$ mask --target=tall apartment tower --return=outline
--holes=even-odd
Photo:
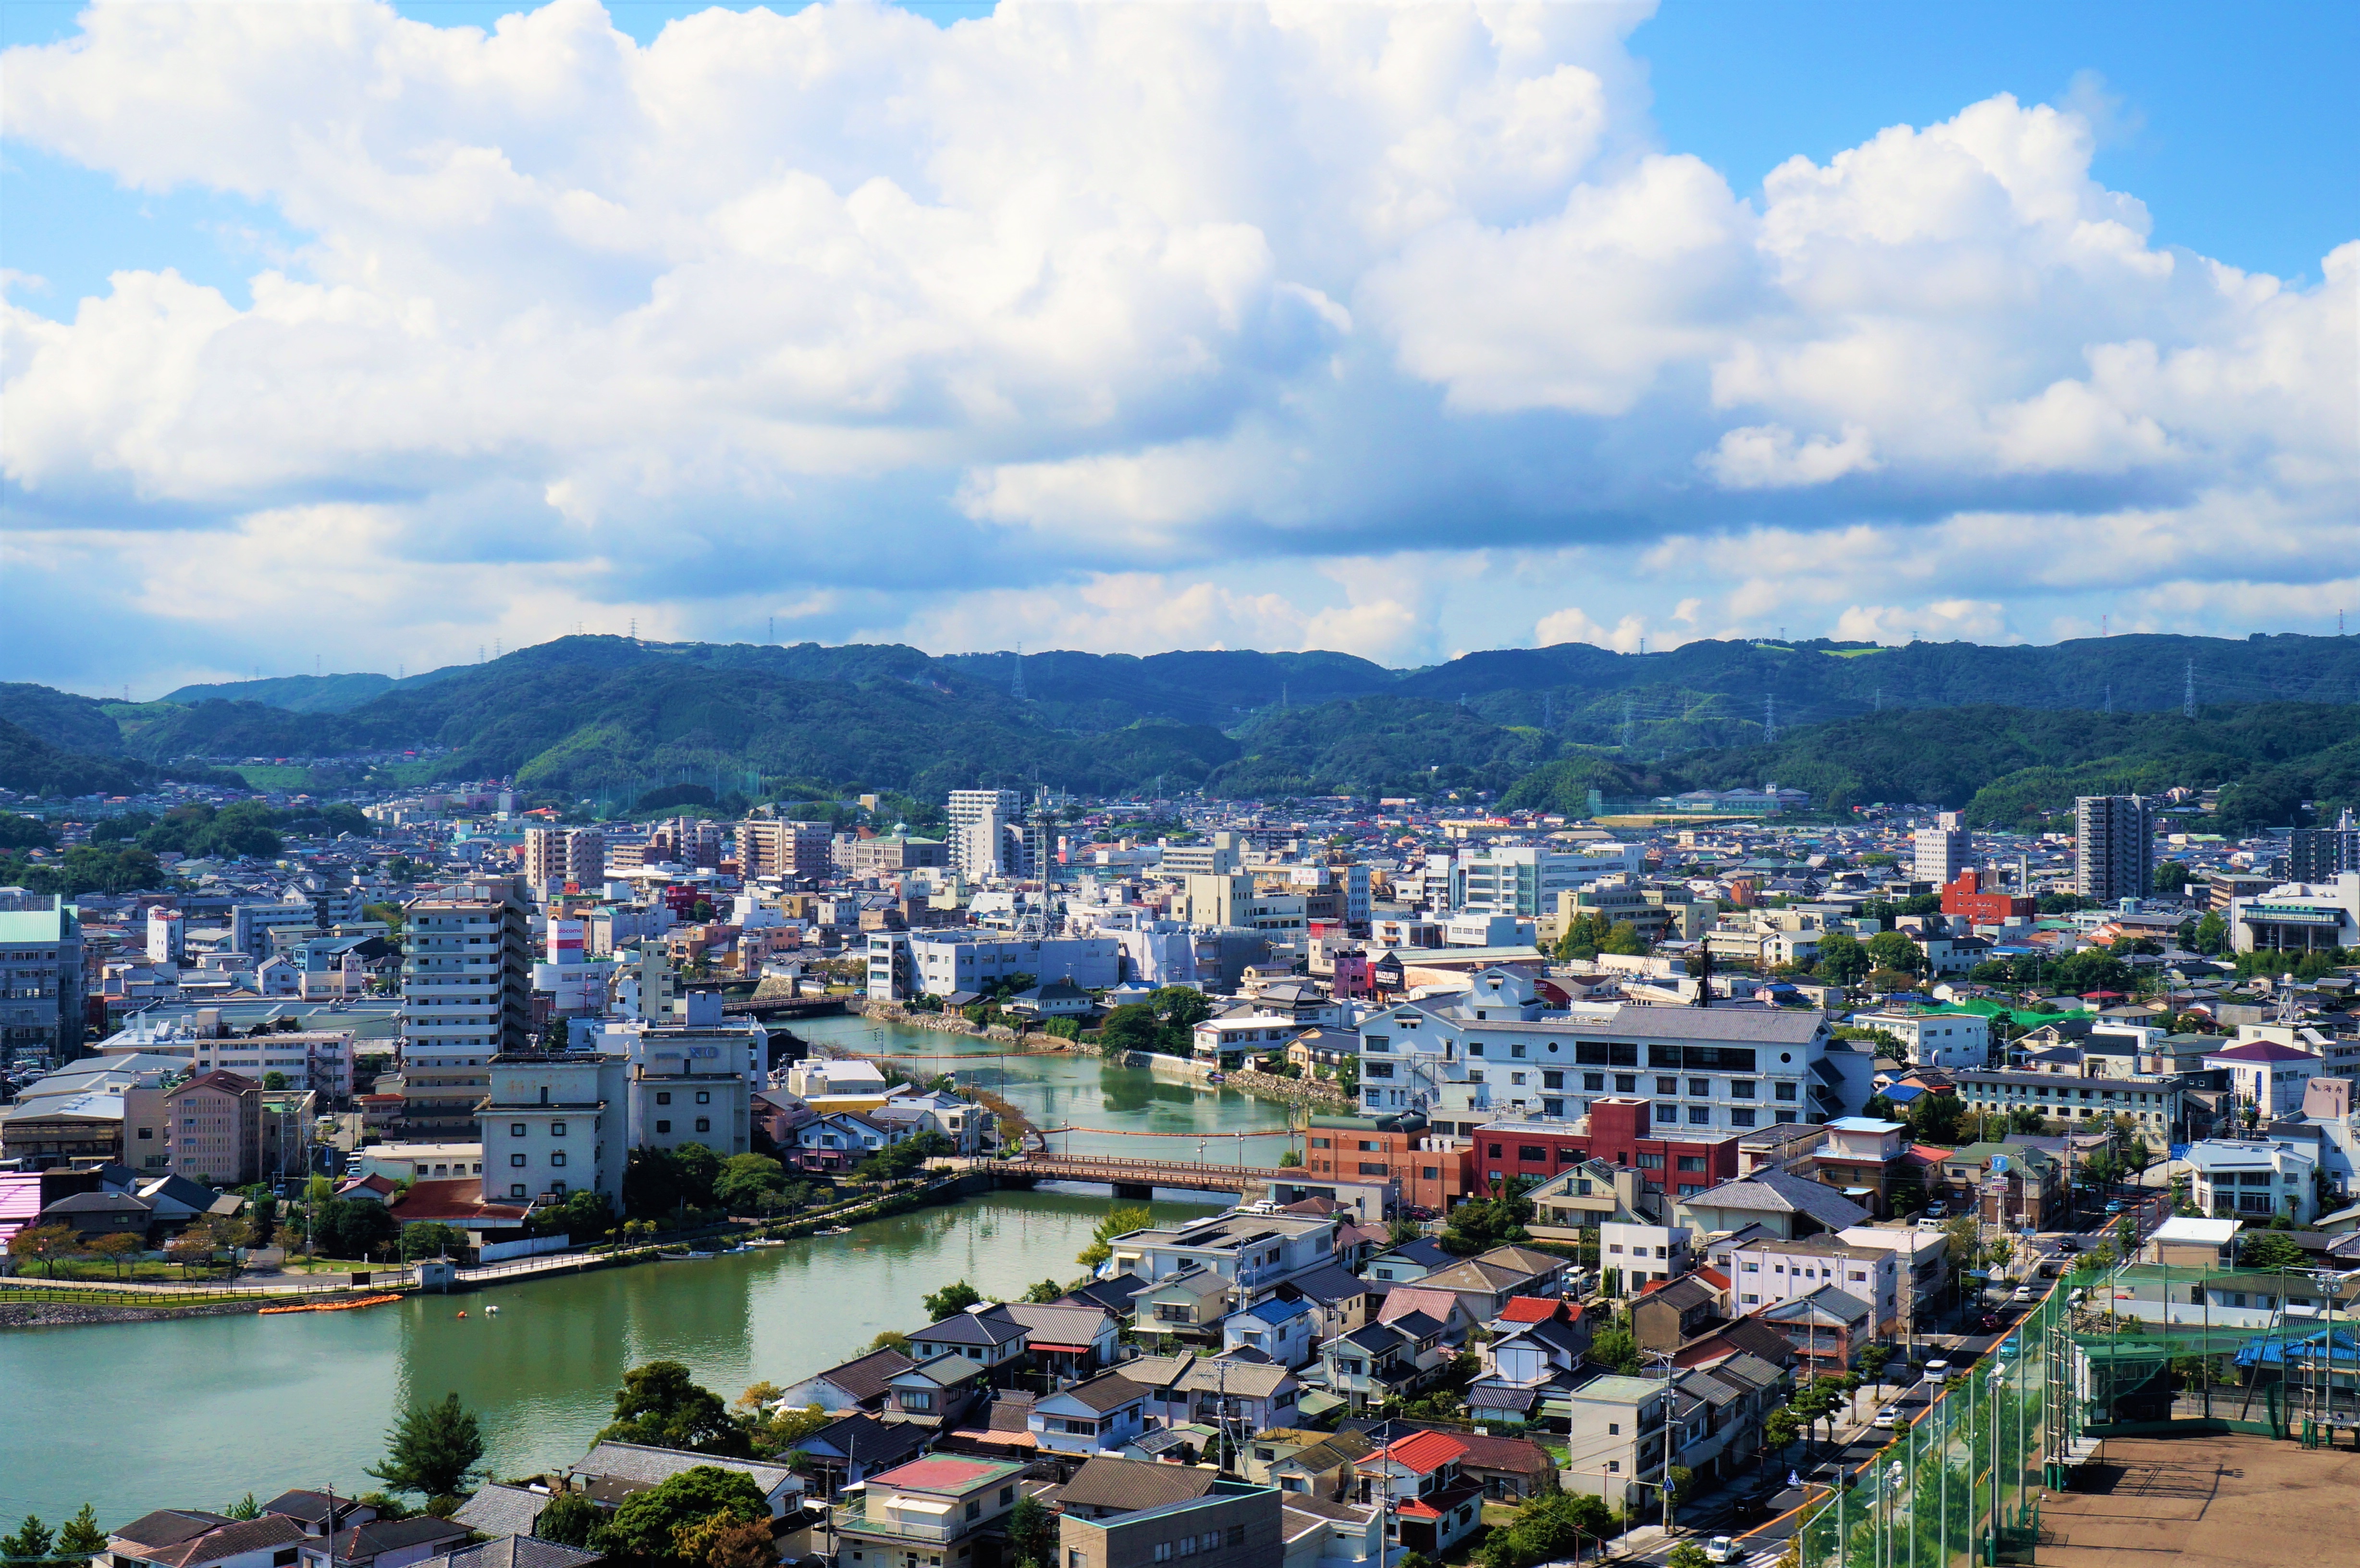
[[[2288,857],[2289,879],[2300,882],[2330,882],[2345,871],[2360,871],[2360,826],[2355,826],[2352,811],[2347,807],[2333,828],[2297,829],[2291,833]]]
[[[777,877],[789,879],[825,877],[829,871],[833,828],[828,822],[783,820],[770,817],[750,817],[740,823],[738,832],[738,851],[743,877]]]
[[[1015,789],[956,789],[949,793],[947,806],[949,832],[945,834],[953,869],[967,875],[982,875],[980,868],[971,871],[967,863],[966,846],[970,841],[970,832],[989,814],[995,816],[1001,825],[1019,822],[1022,808],[1021,796]]]
[[[2151,803],[2140,796],[2078,797],[2075,803],[2075,888],[2077,895],[2104,903],[2146,896],[2151,891],[2154,859],[2155,811]]]
[[[1918,881],[1931,881],[1937,888],[1955,882],[1969,864],[1972,855],[1971,834],[1961,826],[1958,813],[1940,812],[1934,826],[1918,830],[1913,835],[1913,877]]]
[[[530,827],[525,830],[522,860],[523,876],[530,887],[537,892],[569,883],[585,889],[602,886],[606,876],[605,834],[597,829],[581,828]]]
[[[464,1132],[474,1128],[474,1106],[486,1091],[486,1066],[493,1055],[532,1046],[530,894],[521,877],[459,884],[410,904],[406,915],[407,954],[403,964],[402,1059],[406,1119],[414,1129],[437,1128]]]

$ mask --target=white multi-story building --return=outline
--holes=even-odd
[[[2186,1158],[2193,1171],[2191,1200],[2200,1210],[2214,1218],[2240,1218],[2251,1223],[2284,1213],[2296,1226],[2310,1225],[2316,1214],[2314,1172],[2318,1157],[2310,1149],[2287,1141],[2209,1139],[2190,1145]]]
[[[321,929],[314,905],[308,899],[284,899],[275,902],[234,905],[231,910],[231,947],[258,961],[268,957],[272,951],[270,932],[275,929],[298,928],[308,931]]]
[[[83,937],[78,917],[60,895],[0,895],[0,1062],[39,1057],[51,1066],[60,1065],[80,1052],[84,1032],[84,993]]]
[[[1736,1313],[1750,1314],[1780,1302],[1803,1297],[1831,1284],[1871,1307],[1877,1334],[1893,1333],[1901,1314],[1899,1258],[1895,1250],[1854,1245],[1824,1233],[1797,1240],[1765,1238],[1727,1248],[1714,1250],[1715,1264],[1729,1270]]]
[[[604,886],[606,865],[606,841],[602,831],[593,828],[530,827],[525,830],[522,849],[522,868],[527,883],[537,891],[568,886],[585,889]]]
[[[972,789],[949,791],[946,811],[949,830],[946,833],[951,868],[969,877],[979,877],[989,873],[968,864],[967,856],[971,830],[989,817],[998,827],[1016,822],[1022,811],[1021,796],[1015,789]]]
[[[1150,1227],[1112,1239],[1110,1274],[1131,1273],[1153,1284],[1192,1269],[1203,1269],[1225,1281],[1234,1294],[1231,1306],[1241,1307],[1267,1297],[1286,1280],[1334,1264],[1336,1220],[1238,1210],[1174,1226]]]
[[[2267,949],[2308,951],[2360,945],[2360,872],[2344,872],[2330,881],[2286,883],[2257,897],[2232,899],[2227,918],[2235,952],[2251,952]]]
[[[1463,913],[1504,915],[1535,919],[1557,909],[1558,892],[1578,889],[1610,876],[1638,873],[1644,864],[1638,845],[1599,844],[1578,853],[1557,852],[1535,846],[1490,845],[1459,853],[1449,870],[1451,908]]]
[[[1514,970],[1491,969],[1475,976],[1470,992],[1402,1004],[1365,1017],[1360,1025],[1363,1113],[1423,1110],[1439,1131],[1469,1131],[1500,1116],[1572,1119],[1585,1115],[1593,1100],[1612,1095],[1649,1097],[1656,1127],[1727,1131],[1792,1122],[1818,1123],[1860,1111],[1872,1091],[1873,1052],[1833,1038],[1824,1014],[1798,1009],[1579,1004],[1561,1012],[1546,1009],[1530,976]]]
[[[1884,1012],[1856,1015],[1852,1021],[1857,1027],[1885,1030],[1901,1042],[1906,1061],[1914,1066],[1979,1069],[1989,1065],[1989,1020],[1977,1014],[1938,1010],[1934,1012]]]
[[[1037,983],[1067,979],[1086,990],[1111,987],[1120,981],[1120,947],[1112,936],[1032,938],[964,931],[924,931],[869,933],[868,996],[874,1000],[905,1000],[923,994],[946,997],[959,992],[978,993],[1005,979],[1029,974]]]
[[[405,1122],[416,1132],[434,1134],[472,1126],[475,1104],[483,1097],[490,1058],[531,1046],[531,959],[527,898],[520,878],[456,885],[409,905],[403,980],[401,1060]]]
[[[1686,1227],[1608,1220],[1598,1226],[1599,1269],[1620,1270],[1622,1293],[1634,1296],[1651,1283],[1666,1282],[1693,1271],[1695,1233]]]
[[[1913,856],[1912,875],[1918,881],[1929,881],[1938,888],[1952,884],[1972,861],[1971,834],[1961,825],[1958,813],[1945,812],[1939,815],[1936,825],[1917,830],[1912,838]]]
[[[619,1214],[628,1147],[626,1086],[629,1066],[620,1056],[601,1053],[519,1051],[497,1054],[488,1062],[486,1094],[475,1113],[482,1148],[482,1200],[487,1203],[559,1201],[579,1190],[601,1192]]]

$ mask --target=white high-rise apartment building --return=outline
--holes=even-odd
[[[1937,888],[1955,882],[1970,863],[1972,853],[1971,834],[1961,826],[1957,813],[1939,813],[1935,826],[1918,829],[1913,835],[1913,878],[1933,883]]]
[[[2146,896],[2151,891],[2154,857],[2155,811],[2151,803],[2140,796],[2078,797],[2075,803],[2075,891],[2079,896],[2104,903]]]
[[[408,953],[404,962],[401,1058],[405,1119],[414,1130],[472,1130],[475,1108],[488,1085],[487,1062],[499,1052],[523,1051],[531,1045],[532,956],[529,926],[530,900],[522,877],[457,885],[410,904],[405,912]]]
[[[557,887],[568,883],[585,889],[603,886],[606,872],[605,835],[599,830],[585,828],[531,827],[525,829],[521,866],[527,882],[536,891]]]
[[[967,875],[981,875],[979,871],[971,871],[967,863],[967,845],[971,842],[970,832],[988,816],[995,817],[1000,825],[1016,822],[1022,805],[1017,790],[976,789],[950,790],[947,802],[949,830],[946,836],[952,868]]]

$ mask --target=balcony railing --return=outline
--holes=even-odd
[[[886,1500],[870,1498],[863,1495],[837,1506],[835,1526],[839,1533],[851,1532],[935,1542],[948,1542],[985,1525],[989,1518],[968,1521],[955,1514],[925,1519],[892,1517]]]

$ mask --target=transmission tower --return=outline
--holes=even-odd
[[[1016,701],[1025,701],[1027,697],[1023,676],[1022,642],[1016,644],[1014,659],[1014,671],[1011,681],[1011,695]]]
[[[1626,752],[1634,746],[1635,733],[1633,704],[1630,699],[1626,697],[1622,705],[1622,746]]]
[[[1775,742],[1777,734],[1775,706],[1775,694],[1765,692],[1765,702],[1764,742],[1769,744]]]
[[[2113,712],[2110,682],[2104,688],[2103,711],[2110,715]]]
[[[2183,717],[2192,720],[2196,714],[2196,702],[2192,658],[2187,661],[2183,696]]]
[[[1553,694],[1544,692],[1544,729],[1553,728]]]

